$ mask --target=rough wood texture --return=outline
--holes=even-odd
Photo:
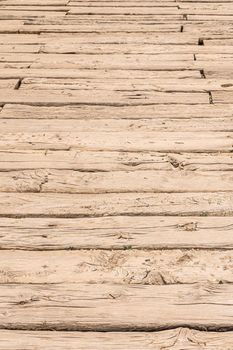
[[[137,248],[150,250],[159,249],[185,249],[189,248],[198,249],[233,249],[232,235],[233,223],[232,217],[161,217],[148,216],[144,217],[115,216],[115,217],[82,218],[70,219],[48,218],[25,218],[19,219],[1,218],[0,223],[0,248],[5,250],[9,249],[36,250],[50,250],[109,249],[120,250]]]
[[[230,350],[233,342],[233,332],[202,332],[185,328],[178,328],[173,330],[160,331],[156,332],[110,332],[105,333],[97,332],[49,332],[45,331],[41,332],[19,331],[0,331],[0,347],[5,350],[29,350],[33,349],[38,350],[42,349],[51,350],[55,349],[62,350],[69,345],[69,349],[74,350],[88,350],[92,349],[99,350],[120,350],[124,349],[131,350],[159,350],[163,347],[173,350],[183,349],[188,350],[200,350],[200,345],[202,349],[215,350]]]
[[[219,284],[165,285],[157,286],[102,284],[44,284],[28,285],[6,284],[0,286],[0,297],[2,301],[0,308],[1,314],[5,315],[0,319],[0,326],[8,329],[15,328],[37,330],[35,329],[52,330],[103,330],[107,331],[124,330],[157,330],[163,328],[187,326],[192,327],[200,327],[211,330],[222,329],[231,329],[233,325],[232,314],[232,302],[233,286],[229,284]]]
[[[101,350],[201,350],[233,350],[233,174],[233,75],[232,70],[233,48],[233,0],[147,0],[143,2],[138,0],[1,0],[0,5],[0,286],[0,350],[50,350],[54,349]]]

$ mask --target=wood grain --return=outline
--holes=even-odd
[[[141,249],[148,249],[146,250],[158,249],[233,249],[233,240],[232,235],[233,217],[163,217],[149,216],[143,217],[115,216],[113,217],[79,218],[74,219],[44,218],[29,218],[15,219],[2,217],[0,220],[0,248],[6,250],[55,250],[104,249],[108,250]]]
[[[89,350],[93,348],[97,350],[120,350],[124,349],[133,350],[149,350],[152,348],[155,350],[160,350],[162,345],[168,347],[172,350],[176,350],[177,346],[185,348],[187,350],[199,350],[201,345],[204,349],[215,350],[230,350],[233,342],[233,336],[232,332],[202,332],[185,328],[179,328],[172,330],[153,332],[106,332],[51,332],[45,331],[41,332],[19,331],[10,331],[4,330],[0,331],[0,349],[9,350],[31,350],[32,348],[36,350],[46,347],[47,350],[53,350],[55,346],[57,350],[61,350],[68,346],[72,350]]]
[[[233,192],[199,193],[130,193],[108,194],[66,194],[22,193],[0,193],[0,199],[2,206],[0,209],[0,216],[19,217],[60,217],[67,218],[97,216],[117,216],[122,215],[131,216],[136,215],[140,216],[144,215],[177,216],[232,216],[233,212]]]
[[[203,328],[211,330],[222,329],[232,329],[232,298],[233,288],[231,284],[220,285],[216,284],[171,285],[153,286],[134,285],[130,286],[125,285],[99,284],[48,284],[24,285],[6,284],[0,286],[0,298],[3,300],[0,307],[1,312],[4,316],[0,320],[1,327],[8,329],[53,330],[103,330],[108,331],[137,330],[158,330],[162,328],[186,326]]]

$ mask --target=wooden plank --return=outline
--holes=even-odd
[[[178,7],[141,7],[137,6],[127,7],[112,7],[114,8],[101,6],[101,7],[86,6],[80,7],[73,7],[75,6],[69,8],[69,14],[73,15],[78,14],[94,15],[95,14],[128,14],[136,15],[141,14],[141,15],[150,14],[158,15],[158,16],[162,14],[179,14],[179,12]]]
[[[0,297],[2,301],[0,308],[3,315],[0,322],[5,329],[15,329],[72,330],[106,330],[110,331],[117,330],[157,330],[162,328],[186,326],[193,327],[204,327],[211,330],[232,329],[232,298],[233,288],[231,284],[221,285],[217,284],[189,285],[135,286],[106,285],[92,284],[29,285],[0,285]]]
[[[233,217],[164,217],[148,216],[144,217],[116,216],[114,217],[78,218],[74,219],[44,218],[29,218],[15,219],[2,217],[0,220],[0,249],[7,250],[11,249],[36,251],[97,249],[106,250],[145,249],[149,250],[172,249],[224,249],[233,250],[233,244],[232,232],[233,222]],[[187,264],[193,262],[192,250],[187,259],[183,259]],[[216,271],[220,271],[223,265],[220,263]],[[216,258],[213,252],[213,261]],[[195,252],[193,256],[198,256]],[[212,277],[216,276],[215,272]],[[229,266],[225,269],[228,270]]]
[[[67,89],[76,90],[88,89],[92,91],[97,90],[126,90],[131,91],[135,90],[140,91],[146,91],[151,90],[155,91],[178,92],[207,92],[205,91],[233,90],[233,79],[189,79],[185,81],[178,79],[151,79],[148,81],[135,79],[133,78],[129,80],[125,79],[109,79],[106,83],[106,79],[83,79],[83,82],[78,79],[63,79],[35,78],[24,78],[19,89],[36,90],[63,90]],[[197,54],[197,60],[200,56],[202,58],[206,56]]]
[[[213,99],[214,103],[227,103],[225,104],[231,103],[233,95],[231,91],[214,91],[212,94]]]
[[[162,104],[167,103],[180,104],[178,103],[187,104],[209,104],[209,97],[208,93],[176,92],[171,93],[152,91],[139,91],[135,90],[131,91],[100,91],[95,91],[95,94],[90,94],[89,90],[56,90],[52,91],[40,90],[32,90],[28,91],[24,90],[17,90],[11,91],[7,89],[0,91],[0,105],[9,104],[25,104],[51,106],[60,106],[70,104],[114,105],[139,105]]]
[[[147,32],[160,33],[164,32],[171,33],[178,33],[181,29],[181,25],[178,23],[171,24],[151,25],[142,25],[122,23],[119,27],[119,24],[92,24],[87,25],[83,24],[53,24],[39,25],[31,23],[32,24],[25,24],[21,26],[10,26],[7,28],[7,32],[16,32],[17,27],[20,33],[93,33],[91,32],[100,33],[119,33],[123,32],[142,33],[149,33]],[[6,28],[2,27],[4,28],[0,28],[0,33],[6,31]]]
[[[233,265],[233,250],[220,251],[202,250],[165,250],[167,249],[153,251],[133,250],[126,247],[126,250],[122,251],[91,250],[67,251],[45,251],[1,251],[1,260],[0,265],[1,269],[0,278],[0,283],[28,284],[44,284],[55,283],[64,284],[71,283],[78,284],[82,283],[89,284],[103,284],[110,283],[120,285],[137,284],[141,286],[146,285],[162,285],[181,284],[206,283],[233,283],[233,277],[232,271]]]
[[[15,89],[18,83],[18,79],[0,79],[0,89]]]
[[[12,45],[5,44],[1,44],[0,47],[0,53],[13,53],[11,52],[18,53],[23,53],[21,52],[30,53],[38,53],[40,49],[40,45],[16,45],[10,44]]]
[[[99,70],[91,69],[79,69],[81,70],[73,69],[44,69],[42,68],[38,69],[34,69],[30,67],[30,69],[22,69],[24,68],[16,69],[1,69],[0,65],[0,73],[2,78],[44,78],[66,78],[93,79],[106,79],[106,84],[109,79],[130,79],[128,78],[137,79],[186,79],[190,78],[201,79],[201,75],[199,70],[154,70],[155,71],[147,70],[111,70],[97,69]],[[11,62],[10,65],[14,65]],[[4,63],[5,65],[8,63]]]
[[[82,150],[78,153],[77,150],[59,151],[52,151],[48,150],[44,151],[24,150],[8,150],[0,152],[0,168],[2,171],[21,170],[44,169],[58,169],[82,171],[100,171],[104,172],[109,171],[126,171],[149,170],[173,170],[208,171],[233,171],[233,155],[229,153],[165,153],[167,154],[152,152],[112,152],[103,151],[99,152]]]
[[[190,34],[183,35],[183,33],[167,33],[165,36],[164,33],[147,33],[146,35],[143,33],[139,33],[136,35],[133,33],[120,33],[114,36],[110,33],[89,33],[81,34],[74,33],[72,36],[72,33],[68,34],[64,33],[55,33],[53,34],[49,33],[45,33],[41,35],[40,40],[46,42],[54,42],[54,38],[58,39],[56,40],[56,44],[65,42],[67,43],[80,43],[109,44],[124,43],[151,44],[163,45],[167,44],[172,45],[180,44],[191,45],[197,45],[198,43],[199,36],[196,34],[193,35],[189,33]],[[8,39],[6,35],[5,40]]]
[[[190,132],[150,132],[130,131],[128,132],[115,133],[113,132],[52,132],[30,133],[4,133],[0,134],[0,150],[18,149],[53,150],[69,150],[72,148],[79,150],[108,151],[125,151],[130,152],[153,151],[177,153],[182,152],[232,152],[232,132],[200,132],[196,133]]]
[[[184,119],[184,121],[195,118],[229,118],[231,121],[233,110],[233,104],[222,104],[216,105],[212,104],[188,105],[177,104],[176,106],[167,104],[135,106],[85,106],[71,105],[55,107],[51,106],[50,107],[15,104],[5,104],[0,114],[0,119],[43,119],[44,123],[46,119],[71,119],[75,120],[104,119],[135,119],[131,122],[135,124],[135,120],[146,119],[155,120],[162,118],[166,123],[166,119]],[[208,123],[209,126],[212,123]]]
[[[0,216],[15,217],[59,217],[68,218],[105,216],[134,215],[185,216],[232,216],[233,212],[233,194],[228,192],[216,193],[146,193],[131,193],[109,194],[66,194],[20,193],[0,193],[0,198],[2,205],[0,209]]]
[[[233,340],[233,332],[202,332],[184,328],[177,328],[177,329],[155,332],[109,332],[105,333],[101,332],[50,332],[44,331],[40,332],[30,331],[14,331],[0,330],[0,349],[3,350],[29,350],[33,349],[38,350],[42,348],[49,350],[57,349],[62,350],[67,347],[71,350],[77,350],[77,346],[84,350],[90,350],[91,347],[97,350],[126,350],[151,350],[151,343],[156,350],[161,346],[168,347],[172,350],[176,349],[177,345],[188,350],[199,350],[201,344],[211,350],[225,350],[231,347]]]
[[[227,172],[223,172],[213,171],[215,172],[181,171],[177,172],[163,171],[157,172],[148,170],[146,171],[117,171],[104,173],[100,172],[90,173],[79,172],[70,170],[48,170],[31,170],[4,172],[0,172],[0,192],[21,192],[62,193],[128,193],[135,192],[152,193],[203,192],[232,191],[233,176]]]
[[[232,129],[233,118],[217,118],[192,118],[188,119],[176,118],[140,119],[133,121],[129,119],[91,119],[87,120],[79,119],[81,120],[69,119],[45,119],[0,119],[0,128],[1,132],[23,132],[27,129],[27,132],[41,132],[44,130],[54,132],[58,132],[61,130],[64,132],[71,132],[75,130],[77,132],[95,132],[97,129],[101,132],[121,132],[134,131],[151,132],[153,131],[178,132],[182,129],[185,133],[193,129],[193,132],[204,131],[223,131],[227,132]]]
[[[173,1],[158,1],[154,2],[150,1],[146,1],[142,3],[138,1],[91,1],[87,0],[89,1],[85,1],[85,7],[130,7],[159,7],[176,7],[177,9],[177,4]],[[70,6],[68,7],[84,7],[84,3],[83,2],[75,1],[70,1],[68,5]]]
[[[52,53],[67,54],[72,52],[74,54],[88,54],[92,53],[97,54],[113,54],[117,53],[136,54],[159,54],[164,53],[179,54],[183,53],[196,54],[201,53],[205,54],[224,53],[233,53],[233,48],[230,44],[229,46],[225,45],[208,46],[202,45],[184,45],[180,44],[174,45],[168,45],[144,44],[143,46],[139,44],[103,44],[105,45],[97,44],[88,44],[82,43],[78,44],[72,43],[74,44],[59,43],[56,42],[52,43],[47,43],[41,48],[41,52],[46,53]],[[3,47],[7,46],[9,45],[4,44]]]

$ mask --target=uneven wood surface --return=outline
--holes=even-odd
[[[233,147],[233,0],[126,0],[1,0],[0,5],[0,291],[0,350],[95,350],[202,350],[233,350]]]

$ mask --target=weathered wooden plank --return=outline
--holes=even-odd
[[[201,53],[206,54],[206,53],[210,54],[221,53],[219,54],[228,53],[233,54],[233,48],[230,44],[229,46],[225,45],[208,46],[202,45],[184,45],[180,44],[174,45],[169,45],[144,44],[143,46],[139,44],[103,44],[105,45],[91,43],[91,45],[83,43],[77,44],[70,44],[53,42],[45,44],[41,49],[41,52],[46,53],[52,53],[67,54],[72,52],[74,54],[79,54],[81,53],[88,54],[92,53],[97,54],[109,53],[108,54],[122,53],[131,54],[159,54],[164,53],[179,54],[183,53],[196,54]],[[3,47],[7,46],[9,45],[4,44]]]
[[[0,18],[1,20],[6,19],[10,20],[11,19],[26,19],[36,17],[42,17],[47,18],[45,17],[60,16],[64,16],[65,12],[66,14],[67,8],[64,12],[64,10],[58,11],[60,10],[54,11],[53,10],[47,11],[43,11],[43,9],[42,7],[40,11],[33,10],[35,11],[29,9],[25,10],[13,10],[15,9],[9,10],[5,9],[4,12],[1,7],[1,11]]]
[[[233,104],[222,104],[216,105],[212,104],[188,105],[177,104],[176,106],[168,104],[135,106],[81,106],[71,105],[56,107],[35,106],[18,104],[5,104],[0,114],[0,119],[43,119],[43,123],[47,119],[74,119],[78,120],[97,119],[143,119],[154,119],[156,120],[162,118],[166,123],[166,119],[185,119],[185,121],[191,118],[227,118],[231,119],[233,112]]]
[[[231,347],[233,340],[233,332],[201,332],[185,328],[177,328],[177,329],[155,332],[105,332],[49,332],[45,331],[39,332],[33,331],[14,331],[0,330],[0,349],[3,350],[31,350],[31,349],[38,350],[42,348],[49,350],[57,349],[62,350],[67,347],[71,350],[77,350],[77,348],[84,350],[90,350],[91,347],[97,350],[136,350],[150,350],[152,345],[154,350],[159,350],[163,347],[167,347],[174,350],[179,346],[188,350],[200,350],[200,344],[210,350],[225,350]]]
[[[15,87],[16,87],[18,83],[18,79],[0,79],[0,89],[15,89]]]
[[[2,78],[58,78],[66,78],[93,79],[106,79],[106,83],[110,79],[136,79],[140,80],[145,79],[186,79],[190,78],[201,79],[201,75],[199,69],[193,70],[153,70],[155,71],[147,70],[109,70],[97,69],[99,70],[91,69],[79,69],[81,70],[73,69],[44,69],[42,68],[38,69],[34,69],[30,67],[30,69],[22,69],[24,68],[16,69],[1,69],[0,65],[0,73]],[[10,65],[14,65],[11,62]]]
[[[130,43],[134,43],[143,44],[147,43],[160,45],[161,44],[166,45],[164,44],[177,45],[175,44],[197,45],[199,38],[197,33],[193,35],[189,33],[190,34],[183,35],[183,33],[167,33],[165,36],[164,33],[147,33],[146,35],[143,33],[139,33],[136,35],[133,33],[120,33],[114,36],[110,33],[80,33],[79,35],[76,33],[72,35],[72,33],[68,34],[64,33],[55,33],[53,34],[49,33],[45,33],[41,35],[40,41],[49,42],[54,41],[54,38],[58,38],[56,39],[57,45],[59,42],[74,43],[93,43],[97,44],[99,43],[103,44]],[[5,40],[8,38],[6,36]]]
[[[178,7],[143,7],[139,6],[125,7],[105,7],[103,6],[99,7],[87,6],[71,7],[70,5],[69,14],[73,15],[78,14],[84,14],[88,15],[97,14],[130,14],[134,15],[143,14],[141,15],[150,14],[158,15],[163,14],[179,14],[179,12]]]
[[[0,47],[0,53],[13,53],[11,52],[18,53],[23,53],[21,52],[30,53],[38,53],[40,49],[40,45],[27,45],[21,44],[17,45],[9,44],[11,45],[5,44],[1,44]]]
[[[127,132],[116,133],[112,132],[52,132],[30,133],[4,133],[0,134],[0,150],[14,149],[61,150],[69,150],[72,148],[79,150],[108,151],[139,151],[153,151],[177,153],[182,152],[232,152],[232,132],[200,132],[196,133],[192,132],[150,132],[131,131]]]
[[[0,192],[21,192],[62,193],[123,193],[138,192],[159,193],[164,192],[168,193],[187,192],[203,192],[232,191],[233,175],[228,172],[223,172],[215,171],[209,172],[178,171],[172,172],[162,171],[156,172],[152,170],[142,171],[140,170],[131,172],[127,171],[117,171],[104,173],[102,172],[87,173],[69,170],[42,170],[30,170],[5,172],[0,172]]]
[[[87,25],[83,24],[51,24],[39,25],[32,23],[28,25],[27,23],[21,26],[9,26],[7,29],[7,33],[11,32],[15,33],[18,27],[19,33],[93,33],[91,32],[100,33],[108,32],[111,33],[127,32],[138,33],[146,33],[150,32],[161,33],[163,32],[168,33],[178,33],[181,29],[181,25],[178,23],[171,24],[153,25],[145,25],[129,24],[125,23],[119,24],[92,24]],[[4,28],[0,28],[0,33],[6,31],[6,28],[2,27]]]
[[[45,6],[60,6],[65,5],[69,2],[66,0],[47,0],[45,4],[44,0],[18,0],[16,5],[15,0],[2,0],[1,3],[1,5],[9,5],[16,6],[20,5],[29,6],[38,6],[36,5]]]
[[[233,97],[233,93],[230,91],[214,91],[212,92],[213,102],[216,103],[227,103],[225,104],[231,103]]]
[[[137,1],[131,1],[133,0],[129,1],[85,1],[85,7],[130,7],[159,7],[176,7],[177,9],[177,5],[176,2],[172,1],[158,1],[154,2],[150,1],[141,2]],[[68,7],[84,7],[84,2],[74,1],[70,1],[68,5],[70,6]]]
[[[67,169],[79,171],[100,171],[104,172],[109,171],[126,171],[149,170],[172,170],[177,169],[195,171],[226,171],[233,170],[233,155],[229,153],[165,153],[167,154],[152,152],[112,152],[103,151],[99,152],[91,151],[83,151],[77,152],[77,150],[59,151],[54,151],[48,150],[44,151],[24,150],[7,150],[0,152],[0,167],[1,171],[40,169]]]
[[[39,284],[56,283],[73,283],[77,284],[84,283],[98,283],[103,284],[108,283],[128,285],[128,284],[149,285],[208,283],[233,283],[233,250],[220,251],[202,250],[164,250],[148,251],[127,249],[123,251],[91,250],[67,251],[45,251],[1,251],[0,274],[0,283],[13,283],[18,284],[35,283]]]
[[[188,119],[176,118],[141,119],[134,120],[126,119],[91,119],[87,120],[79,119],[36,119],[0,119],[0,128],[1,132],[23,132],[27,129],[27,132],[41,132],[44,130],[54,132],[58,132],[62,130],[64,132],[71,132],[75,130],[77,132],[96,132],[97,128],[101,132],[116,132],[137,131],[141,130],[142,132],[149,131],[163,131],[170,132],[172,131],[177,132],[181,130],[185,132],[192,130],[193,132],[200,131],[222,131],[229,132],[232,128],[233,118],[207,118],[192,118]]]
[[[15,90],[13,91],[5,89],[0,91],[0,105],[9,104],[25,104],[51,106],[49,105],[58,106],[72,104],[113,105],[133,105],[145,105],[169,103],[178,104],[209,104],[209,97],[208,93],[196,92],[174,92],[170,93],[153,91],[136,91],[138,90],[126,91],[122,90],[118,91],[106,91],[96,90],[94,94],[90,94],[89,90],[56,90],[52,91],[40,90],[32,90],[28,91],[24,90]]]
[[[219,192],[215,193],[140,193],[101,194],[65,194],[23,193],[0,193],[0,198],[2,206],[0,208],[0,216],[17,217],[61,217],[66,218],[96,216],[143,215],[176,216],[232,216],[233,212],[233,194],[228,192]]]
[[[96,90],[124,90],[133,91],[134,89],[137,91],[146,91],[151,90],[155,91],[178,92],[207,92],[205,91],[233,90],[233,79],[189,79],[184,81],[183,79],[150,79],[149,81],[134,79],[108,79],[106,82],[106,79],[83,79],[81,82],[80,79],[63,79],[35,78],[27,78],[23,80],[20,88],[30,90],[66,90],[64,89],[79,90],[88,89],[93,91]],[[200,55],[203,59],[206,56],[197,54],[197,60]]]
[[[66,330],[110,330],[155,330],[161,328],[185,326],[194,327],[204,327],[211,330],[222,329],[228,329],[232,327],[232,298],[233,288],[231,284],[221,285],[217,284],[145,286],[130,286],[90,284],[26,285],[0,285],[0,297],[2,301],[0,308],[3,316],[0,321],[3,328],[23,329]]]
[[[103,249],[108,250],[143,249],[203,249],[233,249],[233,240],[232,235],[233,217],[164,217],[148,216],[144,217],[116,216],[114,217],[78,218],[74,219],[44,218],[24,218],[20,219],[4,218],[0,218],[0,249],[34,250],[38,251],[57,250]],[[188,258],[183,260],[192,263],[192,251]],[[216,270],[217,271],[222,268],[222,262]],[[217,275],[213,274],[212,278]]]

